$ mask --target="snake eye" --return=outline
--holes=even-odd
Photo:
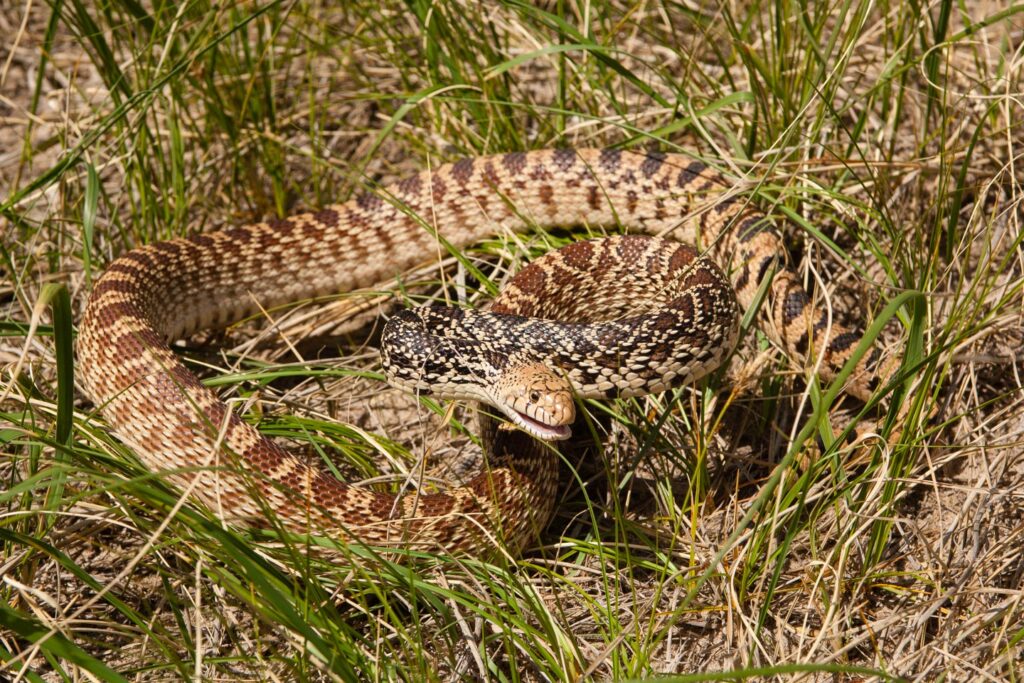
[[[530,392],[529,397],[530,401],[535,403],[539,401],[540,399],[540,394],[538,391],[534,390]]]

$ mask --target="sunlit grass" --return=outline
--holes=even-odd
[[[31,12],[0,82],[11,131],[0,139],[0,398],[0,678],[132,680],[623,680],[676,672],[686,680],[987,677],[1014,681],[1021,676],[1020,486],[1021,287],[1019,55],[1021,8],[860,1],[731,5],[585,3],[356,2],[103,4],[71,0],[0,10],[13,27]],[[563,468],[573,485],[549,530],[521,557],[448,557],[289,537],[278,529],[232,529],[148,470],[117,440],[74,384],[70,340],[92,282],[115,257],[135,245],[321,206],[460,156],[555,146],[619,145],[694,150],[735,179],[760,207],[786,223],[792,263],[837,315],[866,322],[868,342],[890,346],[896,372],[868,406],[858,405],[771,346],[757,316],[748,316],[738,358],[700,386],[657,397],[590,406],[602,451]],[[587,232],[579,231],[493,239],[371,291],[272,312],[273,329],[253,320],[191,341],[180,349],[192,368],[264,432],[329,463],[341,476],[397,490],[409,477],[476,451],[470,411],[399,398],[399,417],[390,419],[366,315],[390,297],[412,305],[436,298],[481,305],[526,261]],[[872,424],[874,430],[854,445],[845,437]]]

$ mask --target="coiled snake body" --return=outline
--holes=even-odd
[[[637,237],[578,243],[526,267],[482,318],[482,326],[499,332],[497,342],[460,327],[466,313],[425,309],[398,315],[386,332],[385,366],[393,382],[407,388],[495,402],[493,395],[453,370],[474,347],[501,366],[525,347],[542,347],[543,360],[520,363],[527,381],[556,385],[548,406],[531,390],[513,387],[505,411],[514,422],[546,438],[562,438],[572,400],[559,393],[561,385],[589,395],[629,395],[658,391],[700,377],[720,363],[736,339],[736,300],[744,310],[753,304],[762,282],[769,277],[769,332],[795,356],[823,355],[820,372],[827,380],[846,359],[861,335],[828,323],[827,312],[816,310],[795,274],[783,266],[781,237],[764,216],[728,192],[729,184],[714,170],[683,155],[583,149],[538,151],[468,159],[423,172],[393,186],[314,213],[136,248],[114,261],[94,288],[78,334],[79,369],[86,389],[119,436],[149,466],[189,489],[228,522],[259,524],[269,509],[290,529],[377,544],[468,550],[494,535],[513,549],[528,541],[551,515],[558,457],[522,432],[502,433],[489,457],[489,468],[466,485],[441,494],[396,496],[346,484],[285,450],[244,422],[176,358],[167,343],[204,327],[223,325],[269,306],[361,288],[388,279],[443,252],[442,241],[459,248],[496,233],[586,224],[597,231],[622,224],[628,231],[699,245],[729,274],[728,278],[690,247]],[[535,343],[513,338],[538,325],[523,316],[570,319]],[[862,363],[847,391],[864,399],[875,353]],[[469,375],[501,383],[490,371],[470,370]]]

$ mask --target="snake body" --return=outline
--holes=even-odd
[[[506,341],[534,324],[528,317],[569,319],[550,336],[545,361],[580,391],[602,395],[629,395],[661,390],[697,378],[719,363],[735,340],[735,302],[744,310],[752,306],[764,281],[768,291],[768,332],[795,357],[821,357],[820,374],[828,380],[847,358],[861,335],[829,322],[827,311],[816,309],[795,273],[785,267],[781,236],[764,215],[730,192],[730,185],[717,171],[684,155],[615,150],[561,149],[462,159],[321,211],[137,248],[115,260],[95,285],[78,333],[79,368],[85,388],[118,435],[148,466],[187,488],[227,522],[261,524],[270,510],[289,529],[376,544],[471,550],[493,535],[513,549],[528,541],[552,514],[557,463],[549,448],[516,431],[497,439],[486,472],[448,493],[395,495],[349,485],[277,445],[241,419],[178,360],[167,343],[202,328],[224,325],[270,306],[367,287],[443,254],[443,242],[459,248],[493,235],[542,227],[585,225],[597,230],[616,228],[701,246],[707,259],[691,248],[628,237],[606,244],[582,242],[523,270],[482,319]],[[389,369],[395,383],[414,389],[432,388],[470,341],[479,345],[480,332],[467,333],[452,320],[467,315],[426,310],[404,319],[392,336],[393,348],[411,350],[414,371]],[[864,399],[870,392],[875,352],[861,363],[846,391]],[[520,344],[514,342],[482,349],[494,357],[511,355]],[[658,294],[638,295],[644,279]],[[417,355],[424,343],[443,353]]]
[[[537,438],[552,440],[568,438],[575,413],[573,397],[601,399],[651,394],[694,381],[718,367],[735,344],[739,329],[736,303],[729,281],[714,264],[687,245],[647,236],[633,235],[576,242],[535,261],[509,281],[488,311],[431,307],[406,310],[389,320],[382,337],[382,362],[390,384],[414,393],[427,393],[450,399],[476,399],[501,409],[512,422]]]

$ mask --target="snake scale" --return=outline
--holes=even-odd
[[[553,513],[558,460],[549,447],[518,430],[499,433],[485,471],[466,484],[443,493],[394,495],[348,484],[286,450],[242,420],[180,361],[168,343],[206,327],[222,326],[271,306],[368,287],[445,253],[443,243],[460,248],[495,234],[584,225],[598,231],[623,226],[628,233],[658,236],[673,243],[632,237],[605,242],[580,242],[524,268],[484,316],[485,329],[504,315],[516,331],[533,324],[519,316],[570,317],[569,324],[596,323],[568,345],[563,327],[550,346],[564,350],[552,369],[535,368],[541,380],[567,381],[589,395],[628,395],[661,390],[700,377],[719,363],[735,341],[735,301],[743,311],[752,306],[763,281],[768,278],[767,333],[797,358],[822,356],[819,373],[829,380],[849,356],[861,334],[832,323],[812,302],[796,274],[785,266],[782,237],[765,216],[734,193],[721,173],[685,155],[608,149],[557,149],[462,159],[321,211],[137,248],[115,260],[95,285],[80,326],[77,349],[83,386],[118,435],[148,466],[187,488],[228,523],[263,524],[271,511],[287,529],[382,545],[472,551],[492,537],[514,550],[530,540]],[[462,354],[469,334],[452,329],[464,314],[420,309],[390,336],[400,349],[426,334],[442,360],[419,359],[420,373],[389,368],[393,382],[411,389],[429,389],[431,376],[450,369],[443,353]],[[878,354],[874,350],[859,365],[846,391],[861,399],[870,395]],[[602,361],[584,358],[583,349],[618,344]],[[683,336],[682,351],[666,351],[657,335]],[[660,293],[647,297],[631,286],[646,279]],[[500,358],[522,343],[484,350]],[[554,438],[562,438],[564,418],[553,420]],[[528,391],[519,397],[528,405],[536,395]],[[704,256],[679,242],[700,245]]]

